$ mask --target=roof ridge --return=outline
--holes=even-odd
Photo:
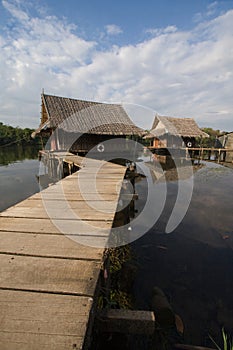
[[[123,108],[122,104],[118,103],[106,102],[93,101],[81,99],[73,98],[62,96],[50,94],[44,93],[40,94],[43,96],[46,96],[53,97],[57,98],[70,100],[82,102],[87,103],[96,104],[105,105],[118,106],[122,106],[122,108]]]

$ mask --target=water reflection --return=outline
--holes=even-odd
[[[38,173],[39,167],[39,163],[37,159],[38,150],[33,147],[6,147],[0,149],[0,211],[1,211],[9,207],[26,198],[39,191],[38,180],[37,182],[36,176]]]
[[[153,287],[158,286],[165,292],[175,312],[181,316],[185,326],[184,341],[188,343],[213,347],[209,338],[209,334],[221,344],[221,329],[223,325],[229,333],[233,331],[233,302],[232,298],[233,282],[233,203],[232,199],[233,187],[233,171],[229,169],[214,163],[202,163],[201,166],[194,165],[194,185],[192,199],[186,215],[179,226],[170,234],[165,234],[165,228],[175,202],[178,190],[177,171],[164,163],[162,176],[156,173],[154,179],[155,186],[159,186],[160,183],[166,181],[167,191],[166,205],[158,221],[143,237],[133,243],[132,246],[136,255],[139,268],[134,287],[135,308],[151,310],[151,300]],[[145,203],[147,186],[145,179],[135,185],[139,198],[135,205],[140,213]],[[186,181],[185,166],[183,170],[184,178],[180,181]]]
[[[4,147],[0,147],[0,165],[8,165],[8,164],[27,159],[37,159],[38,157],[38,151],[39,149],[33,146],[24,146],[18,145],[20,146]]]

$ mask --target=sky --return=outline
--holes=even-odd
[[[40,122],[41,91],[54,95],[101,102],[122,103],[136,124],[147,129],[151,128],[155,113],[169,116],[194,118],[200,127],[208,127],[233,132],[233,0],[210,1],[206,0],[120,0],[116,1],[102,0],[83,1],[77,0],[0,0],[0,121],[13,126],[37,128]]]

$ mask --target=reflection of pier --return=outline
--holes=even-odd
[[[233,160],[233,149],[219,148],[186,148],[186,154],[189,154],[192,159],[209,160],[214,160],[218,162],[218,163],[223,162],[225,162],[227,153],[230,153],[232,156],[232,162]]]
[[[233,149],[221,148],[207,148],[203,147],[187,148],[189,147],[183,148],[161,148],[163,147],[158,148],[150,146],[147,148],[153,153],[157,155],[164,156],[171,155],[180,158],[186,158],[190,157],[191,159],[208,160],[214,160],[218,162],[218,163],[223,162],[225,162],[226,158],[227,153],[228,154],[232,155],[231,160],[232,158],[232,163],[233,161]]]
[[[126,168],[115,164],[78,157],[71,155],[60,154],[57,165],[62,157],[73,166],[79,166],[81,170],[10,208],[0,214],[0,225],[1,247],[0,253],[1,265],[0,290],[1,316],[0,342],[2,349],[22,349],[26,350],[37,349],[53,350],[82,349],[88,346],[90,331],[94,315],[93,310],[95,303],[95,293],[103,257],[104,245],[111,229]],[[96,180],[98,193],[94,193],[90,184],[93,174],[100,165]],[[84,182],[84,193],[80,190],[79,181]],[[94,248],[96,242],[102,248]],[[62,232],[67,234],[61,234],[59,227],[63,228]]]

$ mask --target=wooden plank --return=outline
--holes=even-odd
[[[60,234],[65,232],[70,235],[74,234],[84,234],[87,232],[92,232],[93,235],[102,229],[104,230],[111,229],[112,222],[108,221],[99,221],[91,220],[87,222],[74,220],[62,220],[58,219],[54,220],[54,222],[50,219],[21,218],[6,217],[1,216],[0,219],[0,231],[26,232],[31,233],[38,233],[42,234],[45,233],[56,234]],[[63,231],[59,230],[62,226]]]
[[[42,191],[43,194],[52,193],[57,193],[55,192],[64,193],[69,192],[73,193],[74,199],[76,195],[80,195],[80,191],[79,184],[77,180],[73,179],[71,179],[75,181],[70,181],[69,177],[66,179],[62,180],[55,184],[47,188]],[[99,193],[107,195],[112,195],[114,194],[116,196],[120,193],[116,192],[116,189],[115,183],[117,183],[117,180],[112,186],[110,182],[107,186],[107,188],[99,189],[98,190]],[[91,191],[86,188],[85,189],[85,194],[96,194],[96,186],[93,186],[93,182],[91,185]],[[118,183],[120,184],[124,178],[120,177]],[[104,186],[104,182],[100,185]],[[120,187],[117,187],[118,191]],[[82,186],[82,191],[84,190]]]
[[[81,170],[39,193],[7,210],[0,214],[0,262],[1,266],[0,287],[0,305],[2,314],[3,326],[0,330],[1,350],[37,350],[41,349],[50,350],[81,349],[86,332],[89,315],[102,261],[102,255],[109,236],[125,171],[124,167],[96,160],[86,159],[62,152],[58,152],[48,156],[55,157],[79,164]],[[96,180],[97,194],[93,181],[94,176],[98,168]]]
[[[65,197],[63,201],[51,200],[50,199],[48,204],[46,198],[42,197],[43,201],[34,200],[32,197],[30,201],[26,200],[21,202],[21,203],[11,207],[11,209],[16,208],[23,208],[27,209],[29,206],[31,211],[32,208],[42,208],[46,207],[58,209],[58,210],[65,209],[69,206],[72,209],[92,210],[110,212],[114,212],[115,214],[117,202],[115,201],[105,201],[96,199],[95,201],[88,200],[76,201],[74,200],[70,201],[66,198]]]
[[[43,258],[25,256],[7,255],[1,254],[0,259],[1,272],[0,279],[0,288],[9,289],[26,290],[33,291],[59,293],[74,294],[88,296],[93,296],[96,286],[96,282],[98,278],[101,262],[93,261],[72,260],[52,258],[43,257]]]
[[[1,217],[28,218],[46,219],[47,218],[55,219],[72,220],[93,220],[110,221],[112,222],[114,215],[112,212],[108,213],[103,212],[89,209],[70,209],[66,204],[66,208],[57,208],[49,207],[49,203],[46,208],[31,208],[30,205],[23,207],[16,207],[8,209],[0,214]]]
[[[94,184],[89,182],[91,181],[83,181],[78,187],[78,182],[68,181],[61,181],[51,187],[53,187],[53,191],[56,192],[65,193],[65,194],[70,192],[73,193],[74,197],[81,192],[87,193],[110,194],[114,194],[118,195],[121,188],[121,184],[122,182],[120,178],[119,181],[116,181],[112,183],[98,182],[97,181],[97,185],[92,185]],[[52,192],[51,190],[47,192]],[[81,189],[80,187],[81,184]]]
[[[189,344],[174,344],[174,348],[176,349],[191,350],[217,350],[214,348],[209,348],[200,346],[196,346]]]
[[[8,232],[0,231],[0,253],[17,254],[24,254],[34,256],[56,257],[67,258],[92,260],[96,260],[101,261],[103,252],[104,250],[78,244],[76,241],[72,240],[64,235],[36,234],[32,234],[16,232]]]
[[[153,311],[133,310],[114,309],[110,309],[99,315],[98,320],[98,326],[101,331],[113,333],[112,332],[120,333],[133,334],[146,334],[150,335],[154,333],[155,329],[155,317]]]
[[[83,201],[84,199],[84,198],[81,193],[74,194],[71,192],[65,194],[55,191],[57,192],[44,192],[43,190],[43,194],[39,193],[36,194],[28,198],[29,202],[31,200],[41,200],[42,198],[45,200],[65,200],[63,199],[70,201]],[[93,201],[92,202],[101,200],[104,201],[117,201],[118,197],[118,194],[111,194],[107,193],[99,195],[97,199],[96,193],[85,193],[85,199],[85,200],[89,201]]]
[[[86,194],[83,196],[80,194],[74,197],[72,192],[64,194],[57,192],[54,193],[43,193],[43,196],[40,192],[32,196],[27,199],[29,201],[33,200],[37,200],[38,201],[42,199],[46,201],[49,200],[64,201],[64,199],[68,201],[69,202],[73,202],[83,201],[92,202],[94,206],[95,201],[96,202],[102,201],[109,202],[114,202],[112,201],[119,202],[116,200],[120,197],[117,194],[102,194],[97,197],[95,193],[90,193]],[[120,196],[121,199],[126,200],[134,199],[134,200],[138,199],[138,194],[132,194],[128,193],[130,194],[121,194]]]
[[[111,174],[109,172],[106,174],[100,174],[98,173],[97,175],[93,174],[93,175],[88,172],[86,173],[82,172],[82,173],[80,172],[79,176],[70,178],[69,177],[65,180],[68,181],[74,181],[74,178],[76,182],[78,178],[79,181],[85,181],[85,180],[89,181],[91,180],[101,182],[108,182],[112,183],[114,181],[119,181],[119,176],[121,176],[121,174],[115,172]]]
[[[64,295],[55,295],[43,293],[35,293],[15,291],[0,290],[0,301],[1,317],[0,338],[1,350],[56,350],[81,349],[86,329],[86,325],[91,307],[92,301],[89,297],[80,297]]]

